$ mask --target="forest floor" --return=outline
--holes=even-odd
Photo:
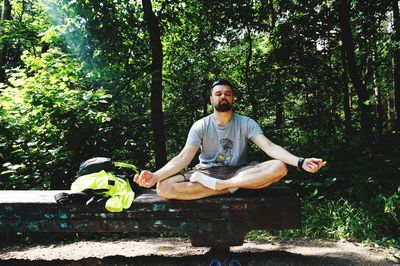
[[[14,245],[0,248],[0,264],[13,265],[149,265],[209,265],[212,260],[216,258],[222,261],[223,265],[228,265],[230,260],[236,259],[243,265],[372,265],[378,266],[395,265],[400,265],[400,251],[393,248],[374,247],[362,244],[343,241],[325,241],[300,238],[288,240],[272,239],[260,241],[246,241],[243,246],[231,247],[230,252],[222,253],[215,252],[207,248],[191,247],[189,240],[184,238],[151,238],[135,240],[81,241],[70,243],[56,243],[49,245]]]

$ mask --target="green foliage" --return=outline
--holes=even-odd
[[[386,196],[380,195],[381,199],[384,203],[384,213],[390,216],[394,220],[398,223],[399,223],[400,209],[400,186],[399,186],[397,191],[394,193],[385,197]]]
[[[275,235],[285,238],[298,237],[307,237],[311,238],[333,240],[344,239],[352,241],[389,246],[399,248],[400,244],[399,240],[400,232],[397,221],[391,219],[386,211],[386,205],[388,201],[384,202],[380,198],[376,198],[365,204],[354,204],[345,199],[333,200],[318,200],[314,198],[303,201],[302,207],[302,225],[301,229],[295,230],[287,230],[278,232],[274,231],[252,231],[246,236],[250,239],[267,239]]]
[[[11,14],[12,20],[0,21],[0,49],[6,47],[8,51],[7,52],[8,60],[6,61],[7,69],[19,66],[23,63],[20,58],[24,50],[35,54],[37,49],[42,47],[40,34],[51,26],[51,24],[46,18],[42,3],[39,1],[31,1],[11,0],[12,10]]]
[[[362,241],[376,239],[378,235],[377,228],[378,224],[374,217],[366,212],[362,207],[356,207],[346,200],[342,199],[336,202],[330,201],[317,204],[313,202],[307,203],[304,207],[304,222],[305,226],[302,229],[305,235],[310,237],[317,238],[344,239],[355,241]]]
[[[50,49],[39,57],[34,56],[26,52],[21,56],[26,68],[13,69],[9,79],[10,85],[3,88],[0,100],[2,113],[0,122],[3,129],[1,140],[2,153],[8,157],[2,157],[3,165],[1,184],[4,189],[22,188],[26,189],[35,188],[59,187],[63,182],[69,183],[74,174],[69,171],[68,165],[78,163],[70,159],[76,157],[80,158],[79,154],[89,143],[94,144],[104,131],[103,125],[110,119],[105,111],[111,96],[103,89],[90,89],[90,85],[82,78],[81,63],[56,49]]]
[[[373,136],[366,144],[360,139],[361,120],[358,94],[345,66],[336,1],[170,1],[153,1],[162,35],[163,53],[163,105],[169,158],[175,156],[183,146],[192,123],[210,112],[208,87],[214,78],[223,77],[231,79],[236,86],[235,112],[253,117],[261,126],[267,137],[297,155],[322,157],[329,162],[326,168],[312,176],[291,169],[284,182],[298,190],[304,201],[304,228],[296,233],[311,237],[342,238],[360,241],[389,242],[399,237],[399,229],[400,145],[394,105],[393,60],[399,49],[392,26],[391,9],[387,1],[351,1],[351,22],[355,54],[362,80],[371,96],[366,101],[371,109]],[[120,161],[128,161],[142,168],[154,169],[153,131],[150,127],[151,103],[150,81],[151,49],[140,1],[55,1],[26,1],[14,0],[11,21],[1,21],[0,50],[4,48],[7,79],[0,87],[0,185],[5,189],[48,188],[68,188],[80,162],[94,156],[108,156]],[[248,159],[260,161],[268,159],[266,155],[253,146]]]

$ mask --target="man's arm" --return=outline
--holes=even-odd
[[[172,159],[163,167],[153,174],[157,177],[157,181],[160,181],[165,179],[179,172],[189,165],[190,164],[199,148],[199,147],[191,145],[185,145],[185,146],[179,154]]]
[[[183,169],[188,166],[194,157],[199,148],[199,147],[191,145],[186,145],[179,154],[172,159],[164,166],[160,169],[153,173],[144,169],[139,175],[135,175],[134,181],[141,186],[146,187],[151,187],[158,182],[163,180],[179,172]]]
[[[292,154],[284,149],[280,146],[275,144],[262,134],[260,134],[253,139],[254,143],[268,155],[272,158],[279,160],[289,165],[296,166],[296,168],[299,160],[299,157]],[[302,166],[305,171],[309,172],[314,173],[320,169],[321,167],[327,165],[322,159],[314,158],[306,158]]]

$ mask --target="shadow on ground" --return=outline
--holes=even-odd
[[[361,260],[355,261],[350,258],[321,256],[306,256],[292,253],[285,251],[269,251],[265,252],[250,252],[236,253],[232,252],[221,254],[212,253],[210,252],[203,255],[195,255],[182,257],[150,256],[124,257],[126,256],[111,256],[103,258],[88,258],[77,260],[53,260],[49,261],[43,260],[34,260],[36,261],[15,259],[1,260],[0,264],[5,265],[55,265],[87,266],[88,265],[124,265],[147,266],[151,265],[158,266],[170,266],[183,265],[192,266],[209,265],[212,260],[218,258],[222,263],[222,265],[228,265],[230,260],[235,259],[239,261],[243,266],[282,265],[353,265],[397,265],[392,262],[382,263],[373,262],[366,260]]]

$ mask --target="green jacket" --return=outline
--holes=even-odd
[[[110,197],[106,202],[105,207],[108,211],[113,212],[120,212],[130,207],[134,199],[135,195],[130,186],[129,182],[115,176],[113,173],[102,170],[102,171],[90,174],[84,175],[79,177],[72,183],[71,188],[71,192],[81,192],[88,189],[94,190],[95,193],[97,189],[103,191],[98,193],[106,197]]]

